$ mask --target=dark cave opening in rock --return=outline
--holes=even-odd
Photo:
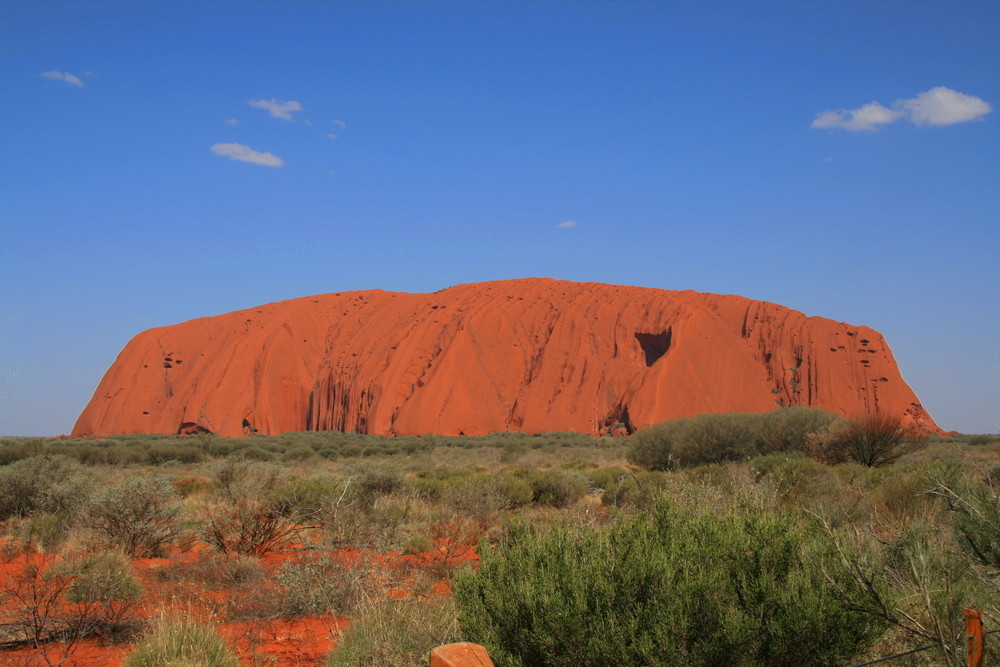
[[[668,351],[671,343],[672,332],[669,328],[666,332],[658,334],[646,333],[636,333],[635,337],[644,353],[646,366],[650,367]]]

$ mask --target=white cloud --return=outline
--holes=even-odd
[[[878,126],[892,123],[898,120],[903,116],[904,112],[888,108],[875,101],[853,110],[842,109],[826,111],[819,114],[810,126],[817,129],[833,128],[840,128],[850,131],[875,130]]]
[[[911,99],[899,100],[896,104],[907,111],[912,122],[918,125],[928,125],[941,126],[970,121],[978,119],[992,111],[991,105],[978,97],[963,94],[942,86],[938,86]]]
[[[292,121],[292,113],[304,110],[301,104],[296,101],[287,101],[283,102],[271,97],[271,100],[257,99],[248,100],[248,104],[252,107],[267,110],[272,117],[280,118],[288,121]]]
[[[337,139],[337,135],[335,134],[327,134],[326,137],[332,140],[336,140]]]
[[[333,123],[339,126],[342,130],[346,130],[346,124],[344,121],[335,119],[335,120],[330,121]]]
[[[578,222],[571,220],[567,220],[557,225],[557,228],[568,229],[577,227]]]
[[[41,76],[52,79],[63,81],[71,85],[81,87],[84,85],[81,79],[71,73],[65,72],[67,73],[56,71],[49,71],[41,73]]]
[[[282,159],[273,154],[260,152],[253,150],[249,146],[237,143],[216,143],[211,148],[213,153],[238,161],[269,167],[283,167],[285,163]]]
[[[227,124],[233,126],[237,126],[241,124],[240,120],[236,118],[231,118],[224,121]]]
[[[916,125],[929,125],[942,126],[979,119],[992,111],[991,105],[980,98],[960,93],[945,87],[940,86],[919,94],[914,98],[897,100],[889,108],[875,101],[852,110],[846,109],[830,110],[819,113],[809,127],[819,129],[838,128],[850,131],[870,130],[905,119]]]

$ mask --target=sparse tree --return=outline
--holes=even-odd
[[[868,467],[878,467],[893,463],[901,457],[924,446],[924,442],[909,432],[902,424],[902,419],[879,411],[837,424],[816,439],[822,457],[831,462],[842,460],[850,460]]]

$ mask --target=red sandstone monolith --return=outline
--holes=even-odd
[[[629,432],[671,418],[736,411],[763,412],[780,406],[807,405],[853,417],[877,411],[902,418],[904,425],[926,433],[941,432],[902,378],[884,337],[873,329],[806,315],[781,306],[736,296],[540,279],[524,279],[460,285],[433,293],[345,292],[293,299],[142,332],[131,340],[105,375],[74,428],[73,435],[212,432],[226,437],[323,429],[394,435],[434,433],[449,435],[515,431]]]

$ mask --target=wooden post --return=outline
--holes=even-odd
[[[430,654],[430,667],[493,667],[494,663],[490,659],[484,647],[480,645],[466,642],[440,646],[433,649]]]
[[[984,634],[981,613],[975,610],[966,608],[964,611],[964,615],[966,622],[966,632],[968,640],[968,663],[969,667],[982,667],[984,655]]]

